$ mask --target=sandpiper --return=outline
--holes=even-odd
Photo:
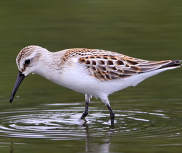
[[[100,98],[104,102],[108,109],[110,113],[111,125],[114,126],[114,120],[115,116],[114,112],[111,107],[108,99],[108,95],[119,90],[121,90],[129,86],[135,86],[139,83],[147,78],[157,74],[164,71],[176,68],[181,66],[180,60],[174,60],[152,61],[144,60],[131,57],[121,54],[114,52],[104,50],[80,48],[68,49],[56,52],[51,52],[46,49],[39,46],[32,45],[24,48],[20,51],[16,59],[16,61],[19,71],[19,73],[17,78],[11,95],[10,102],[12,102],[15,95],[20,85],[23,80],[28,74],[33,73],[38,74],[55,83],[81,93],[85,94],[85,109],[80,119],[85,119],[88,113],[88,107],[91,97]]]

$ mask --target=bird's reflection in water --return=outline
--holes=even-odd
[[[106,132],[105,130],[105,134],[106,134],[104,139],[100,139],[101,141],[98,143],[94,142],[97,141],[97,137],[93,137],[92,133],[90,133],[89,129],[89,125],[87,124],[83,124],[82,127],[83,130],[85,130],[85,139],[86,137],[85,142],[86,142],[85,145],[85,152],[91,152],[106,153],[110,153],[109,146],[110,148],[110,142],[112,135],[112,133],[114,132],[114,128],[108,130],[110,131]],[[11,143],[10,148],[10,153],[14,153],[14,143]],[[103,142],[102,145],[100,142]],[[34,150],[35,152],[37,151],[35,150]],[[60,139],[59,141],[61,141]]]
[[[99,144],[97,144],[91,141],[93,141],[97,139],[97,137],[94,138],[94,136],[93,138],[89,132],[89,125],[87,124],[83,124],[83,127],[85,127],[86,140],[85,149],[86,152],[93,152],[106,153],[110,153],[109,149],[110,145],[111,138],[112,136],[113,131],[114,133],[114,129],[113,125],[112,128],[111,126],[108,132],[106,132],[106,136],[103,141],[101,140],[103,143],[104,144],[97,143]]]
[[[10,148],[10,153],[14,153],[14,151],[13,144],[15,143],[11,143]]]

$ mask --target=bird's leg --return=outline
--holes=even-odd
[[[114,112],[109,104],[106,104],[107,107],[110,113],[111,122],[111,126],[114,127],[114,122],[115,116]]]
[[[82,119],[86,120],[85,119],[85,118],[88,114],[88,108],[91,96],[87,94],[85,94],[85,102],[86,100],[85,106],[85,110],[82,115],[81,118]]]
[[[104,98],[106,99],[101,99],[105,104],[107,107],[110,113],[111,123],[111,127],[115,128],[114,127],[114,122],[115,116],[114,112],[111,107],[109,102],[108,98]]]

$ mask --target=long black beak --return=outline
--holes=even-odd
[[[15,95],[22,81],[24,80],[25,76],[20,70],[19,72],[15,83],[10,99],[10,104],[12,102]]]

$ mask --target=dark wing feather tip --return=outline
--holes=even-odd
[[[181,66],[181,60],[171,60],[171,62],[160,67],[160,69],[170,67],[176,67]]]

